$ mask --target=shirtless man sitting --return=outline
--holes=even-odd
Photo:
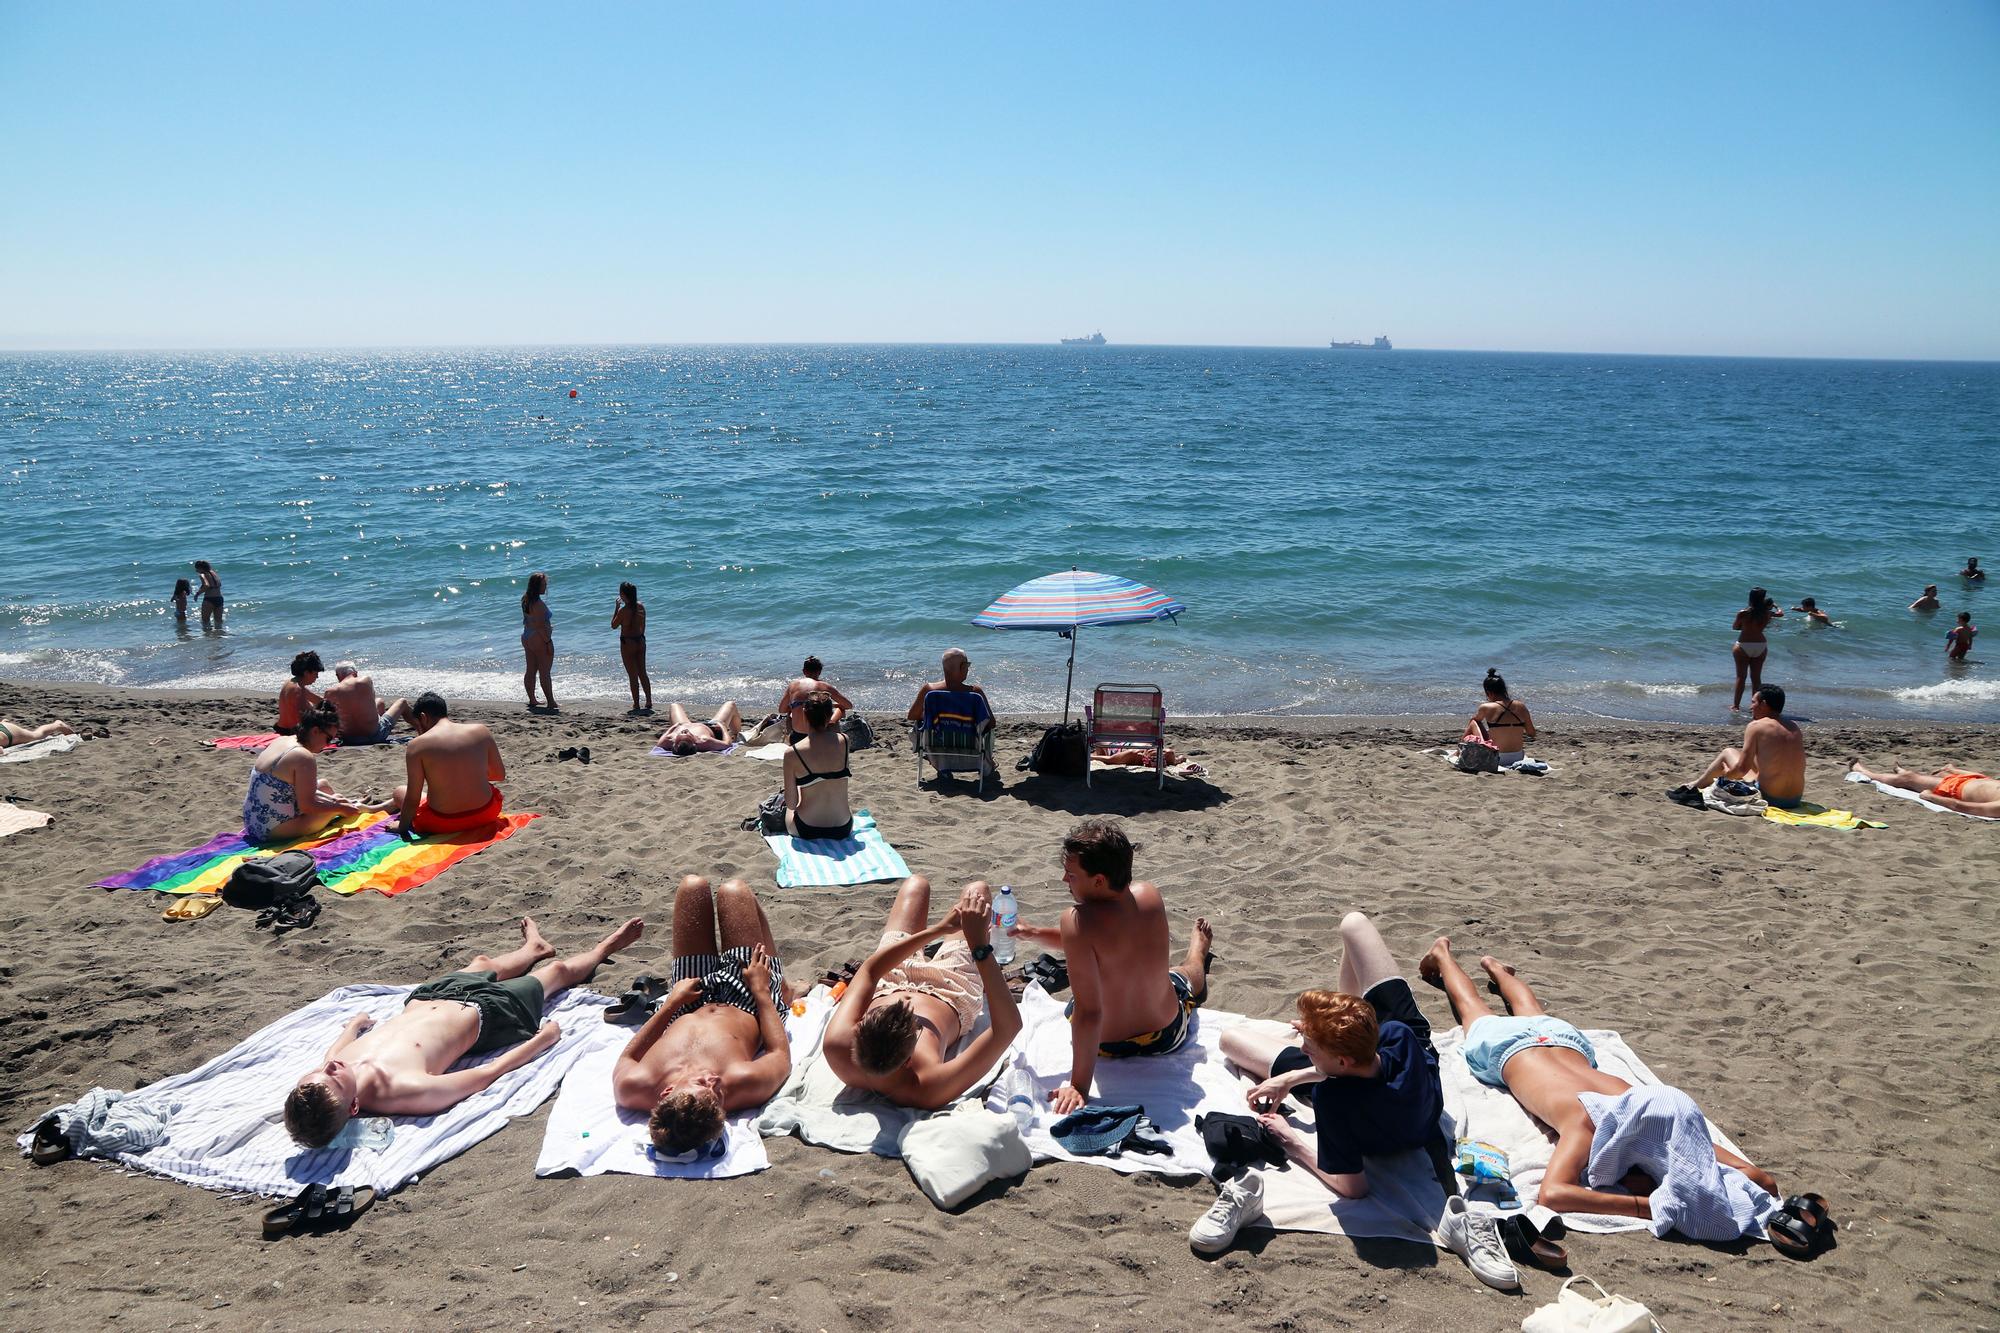
[[[319,1066],[302,1076],[284,1101],[284,1123],[294,1139],[308,1149],[328,1146],[355,1114],[433,1115],[466,1100],[553,1047],[561,1036],[559,1024],[541,1019],[544,1005],[563,991],[588,980],[610,954],[639,940],[644,923],[635,917],[586,952],[559,961],[531,919],[522,918],[522,944],[497,958],[477,954],[465,968],[414,989],[399,1014],[378,1026],[366,1013],[352,1017]],[[447,1073],[459,1059],[509,1046],[515,1048],[487,1064]]]
[[[1703,804],[1699,791],[1719,779],[1727,778],[1755,784],[1766,802],[1780,809],[1795,809],[1802,800],[1805,776],[1804,737],[1798,725],[1782,717],[1786,696],[1781,686],[1763,683],[1753,694],[1752,720],[1746,727],[1741,748],[1724,748],[1696,782],[1667,792],[1669,800],[1696,808]]]
[[[485,724],[449,721],[446,701],[434,692],[425,692],[412,706],[412,724],[420,735],[406,748],[406,784],[395,789],[390,803],[399,810],[395,831],[405,838],[483,828],[501,819],[503,795],[495,784],[507,776],[497,745]]]
[[[29,726],[12,719],[0,718],[0,751],[17,746],[25,746],[56,735],[74,734],[75,728],[65,721],[57,720],[38,726]]]
[[[1169,928],[1163,900],[1155,885],[1131,880],[1134,846],[1117,825],[1093,819],[1076,826],[1063,843],[1064,880],[1074,901],[1056,927],[1037,927],[1019,921],[1010,934],[1065,953],[1073,997],[1069,1009],[1073,1047],[1071,1075],[1052,1095],[1049,1106],[1058,1116],[1074,1112],[1087,1102],[1097,1059],[1169,1054],[1187,1041],[1195,1008],[1206,998],[1206,965],[1213,936],[1207,920],[1198,917],[1183,964],[1168,969]]]
[[[1441,936],[1418,964],[1422,979],[1444,990],[1465,1033],[1462,1048],[1469,1070],[1481,1083],[1510,1092],[1526,1111],[1555,1133],[1558,1139],[1539,1190],[1538,1203],[1555,1211],[1656,1220],[1655,1202],[1671,1208],[1675,1227],[1696,1240],[1733,1240],[1769,1225],[1768,1238],[1780,1252],[1796,1258],[1811,1257],[1831,1239],[1832,1226],[1824,1198],[1811,1193],[1784,1202],[1734,1187],[1723,1171],[1713,1197],[1691,1198],[1687,1188],[1668,1185],[1664,1162],[1625,1161],[1623,1152],[1593,1162],[1592,1149],[1599,1120],[1620,1110],[1618,1102],[1636,1090],[1624,1079],[1599,1071],[1594,1047],[1577,1027],[1547,1015],[1533,991],[1510,967],[1489,956],[1479,959],[1511,1015],[1495,1016],[1451,951],[1450,940]],[[1764,1195],[1775,1196],[1779,1188],[1772,1175],[1725,1148],[1712,1145],[1716,1162],[1741,1174]],[[1654,1087],[1638,1091],[1686,1114],[1699,1111],[1678,1089]],[[1634,1135],[1637,1154],[1672,1155],[1666,1136]]]
[[[1005,1051],[1021,1028],[1021,1018],[990,946],[991,896],[984,881],[966,886],[955,908],[934,925],[927,926],[931,885],[921,876],[911,876],[899,890],[877,949],[856,971],[828,1024],[823,1047],[828,1066],[849,1086],[874,1091],[899,1105],[926,1110],[942,1109],[970,1089]],[[987,1030],[971,1041],[962,1041],[976,1024],[983,1006],[991,1017]],[[934,941],[943,941],[934,957],[925,959],[920,952]]]
[[[670,704],[670,726],[658,737],[657,747],[683,757],[702,751],[721,751],[742,740],[743,729],[740,711],[734,700],[724,703],[709,721],[694,722],[683,705],[677,702]]]
[[[618,1106],[650,1113],[649,1135],[657,1152],[676,1156],[702,1149],[723,1135],[726,1114],[764,1104],[783,1084],[792,1067],[783,1017],[789,998],[767,917],[751,889],[740,880],[729,880],[713,893],[704,877],[687,875],[675,896],[670,991],[621,1053],[612,1076]]]
[[[1883,785],[1917,793],[1926,800],[1945,808],[1967,814],[2000,819],[2000,781],[1976,771],[1945,768],[1933,773],[1916,772],[1897,767],[1890,773],[1873,772],[1854,759],[1849,766],[1850,770]]]
[[[922,723],[924,715],[924,696],[934,690],[953,691],[966,690],[987,697],[982,687],[967,681],[971,663],[969,657],[962,649],[954,647],[944,653],[941,660],[942,680],[922,684],[907,714],[908,721]]]
[[[777,711],[785,721],[788,731],[787,740],[803,736],[809,731],[801,711],[808,697],[815,692],[825,692],[837,707],[831,725],[836,726],[853,708],[851,701],[836,687],[822,680],[823,664],[816,655],[807,657],[803,663],[801,675],[789,681],[779,703]]]
[[[296,654],[290,665],[291,678],[282,686],[277,699],[277,717],[274,729],[278,735],[293,735],[297,729],[302,711],[322,705],[322,697],[310,688],[325,669],[318,653],[309,651]]]
[[[339,719],[341,743],[349,745],[385,744],[397,723],[413,723],[412,712],[407,700],[399,698],[391,705],[378,700],[371,677],[360,672],[353,661],[341,661],[335,665],[336,684],[325,692],[323,701],[335,709]]]

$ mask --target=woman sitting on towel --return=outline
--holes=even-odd
[[[244,836],[252,842],[286,842],[317,831],[341,816],[364,811],[387,810],[388,802],[370,803],[340,796],[317,776],[315,756],[338,737],[338,715],[331,707],[313,706],[302,709],[295,734],[278,738],[261,751],[253,767],[243,808]]]
[[[851,837],[853,825],[848,798],[849,769],[847,739],[833,727],[837,707],[828,692],[816,691],[807,697],[801,710],[808,728],[806,734],[791,743],[784,756],[784,793],[787,829],[795,838],[841,840]]]
[[[1486,700],[1474,713],[1468,723],[1468,730],[1480,731],[1499,752],[1498,761],[1503,765],[1519,763],[1525,758],[1525,743],[1536,738],[1535,726],[1527,706],[1510,696],[1504,679],[1494,668],[1489,668],[1483,683]]]

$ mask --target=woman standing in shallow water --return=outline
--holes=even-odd
[[[1739,637],[1732,647],[1735,670],[1735,689],[1731,711],[1740,711],[1747,676],[1752,693],[1761,686],[1761,671],[1768,648],[1765,630],[1771,620],[1783,616],[1784,612],[1772,602],[1764,588],[1756,587],[1749,590],[1747,607],[1736,614],[1732,625]]]
[[[650,679],[646,665],[646,609],[638,599],[635,584],[628,581],[620,583],[619,596],[610,621],[612,627],[619,629],[621,660],[627,674],[634,712],[651,713],[653,709]],[[643,711],[640,706],[640,693],[643,685],[645,700]]]
[[[199,578],[201,595],[200,614],[201,627],[204,632],[220,632],[223,626],[224,602],[221,579],[209,562],[203,558],[192,562]]]
[[[525,659],[524,682],[530,710],[541,706],[553,711],[557,708],[552,689],[551,672],[553,661],[552,614],[544,599],[549,580],[545,572],[537,571],[531,574],[521,602],[523,621],[521,640]],[[543,700],[537,702],[536,685],[539,679]]]

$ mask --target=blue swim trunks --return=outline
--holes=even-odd
[[[1491,1087],[1505,1088],[1502,1072],[1507,1061],[1520,1051],[1533,1047],[1562,1047],[1582,1053],[1595,1069],[1597,1063],[1594,1048],[1577,1028],[1562,1020],[1546,1016],[1519,1017],[1481,1016],[1468,1028],[1462,1051],[1470,1070],[1479,1081]]]

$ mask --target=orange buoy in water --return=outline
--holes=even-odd
[[[571,389],[568,394],[569,398],[574,399],[578,398],[578,391],[574,389]]]

